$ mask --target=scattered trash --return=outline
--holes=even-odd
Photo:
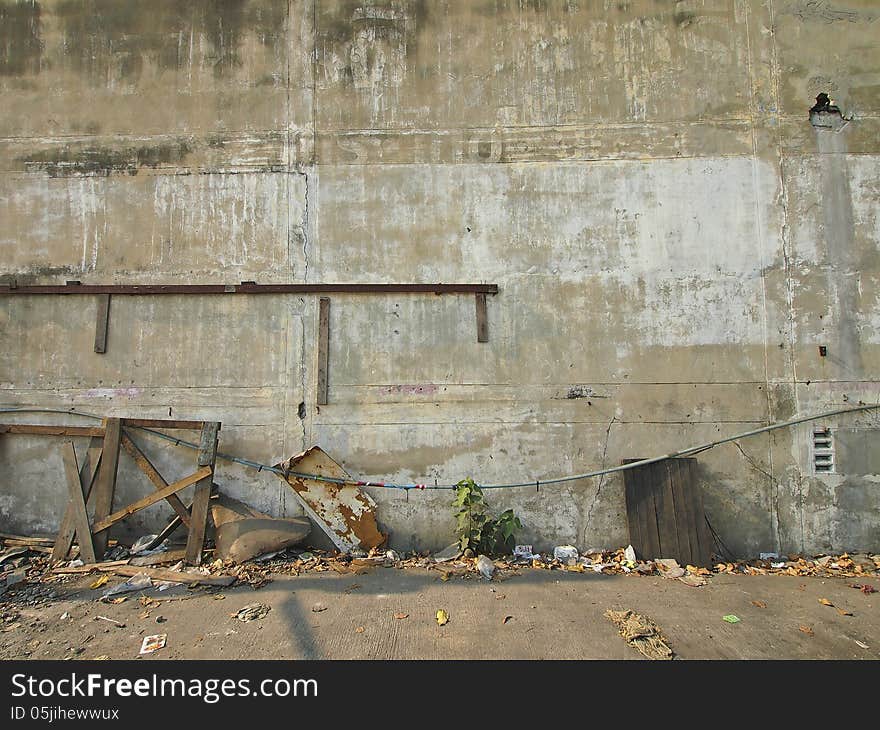
[[[701,576],[693,574],[686,574],[679,577],[678,580],[692,587],[698,587],[706,585],[707,583],[706,579]]]
[[[781,557],[778,553],[774,552],[761,552],[759,555],[760,560],[764,561],[767,560],[777,560]]]
[[[634,564],[629,567],[633,567],[637,560],[635,551],[631,544],[624,550],[624,556],[627,562]]]
[[[110,578],[109,574],[104,574],[96,579],[95,581],[90,584],[89,589],[95,589],[99,588],[108,582]]]
[[[21,568],[14,571],[6,576],[6,587],[10,587],[26,580],[26,568]]]
[[[861,641],[855,639],[855,643],[860,647],[866,650],[870,648],[867,644]]]
[[[131,554],[138,554],[144,551],[158,538],[158,534],[148,534],[150,535],[145,535],[138,539],[132,546],[130,550]]]
[[[156,617],[155,621],[160,624],[165,622],[168,620],[164,618],[166,617],[160,615]]]
[[[251,603],[241,608],[234,616],[241,622],[247,622],[261,619],[266,616],[271,609],[269,606],[261,603]]]
[[[76,559],[69,562],[67,567],[72,568],[83,567],[84,563],[81,559]]]
[[[513,619],[513,616],[512,615],[508,615],[503,618],[502,624],[506,624]]]
[[[755,606],[759,608],[767,608],[767,604],[763,601],[759,600],[754,600],[750,602]]]
[[[358,633],[364,633],[365,629],[365,627],[363,626],[359,626],[354,630]]]
[[[400,555],[394,550],[388,550],[385,554],[386,559],[391,561],[396,562],[400,561]]]
[[[740,618],[732,614],[727,615],[723,616],[723,620],[728,623],[734,624],[740,622]]]
[[[553,552],[554,559],[559,561],[565,565],[572,565],[577,562],[579,555],[576,547],[570,545],[556,546]]]
[[[532,559],[533,555],[533,545],[516,545],[513,552],[514,558],[519,559],[523,559],[527,560]]]
[[[108,617],[97,615],[94,620],[102,620],[114,624],[118,628],[125,628],[126,624],[124,623]]]
[[[799,625],[799,629],[801,632],[810,636],[814,636],[814,632],[812,628],[808,626],[804,625]]]
[[[851,584],[850,588],[851,587],[860,590],[866,595],[871,594],[876,592],[876,589],[872,585],[866,584]]]
[[[842,608],[838,607],[837,606],[837,610],[840,615],[845,616],[853,616],[853,613]]]
[[[622,638],[648,658],[658,660],[668,660],[673,658],[673,652],[658,626],[650,618],[637,614],[630,610],[620,611],[606,610],[604,616],[616,625]]]
[[[686,570],[682,568],[675,559],[658,559],[654,561],[664,577],[672,579],[680,578],[686,574]]]
[[[69,612],[65,612],[61,615],[60,619],[63,620],[71,619],[70,618],[70,614]]]
[[[212,501],[211,512],[216,529],[215,546],[215,556],[222,560],[230,560],[236,563],[242,563],[264,554],[277,552],[301,542],[307,537],[311,530],[311,522],[305,517],[284,519],[272,517],[256,510],[243,502],[221,494],[218,499]]]
[[[405,613],[395,613],[394,616],[395,619],[400,620],[408,618],[409,614]]]
[[[113,561],[128,558],[131,553],[124,545],[116,545],[105,553],[104,560]]]
[[[834,605],[831,601],[826,598],[821,598],[817,601],[821,604],[825,606],[833,607]]]
[[[436,620],[439,626],[443,626],[449,622],[449,617],[446,611],[441,609],[436,612]]]
[[[270,552],[258,556],[253,560],[256,562],[266,562],[276,557],[284,551],[278,551]]]
[[[771,563],[771,567],[778,569],[787,567],[785,562],[777,562],[775,563]]]
[[[322,603],[317,603],[312,606],[311,611],[317,613],[321,612],[326,611],[328,607]]]
[[[148,588],[153,585],[151,578],[146,573],[140,573],[130,578],[126,581],[111,587],[100,598],[104,600],[112,596],[123,593],[131,592]]]
[[[162,634],[160,635],[152,635],[144,637],[139,654],[142,655],[152,653],[166,646],[167,634]]]
[[[434,562],[445,562],[457,558],[461,553],[460,547],[458,541],[445,548],[441,551],[433,555]]]
[[[478,570],[484,578],[490,581],[496,569],[492,560],[484,555],[479,555],[476,565]]]

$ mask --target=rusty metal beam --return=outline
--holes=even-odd
[[[186,295],[237,294],[324,294],[328,293],[349,294],[432,294],[497,294],[499,287],[495,284],[388,284],[384,283],[272,284],[258,284],[249,282],[231,285],[218,284],[130,285],[124,284],[96,285],[73,283],[66,285],[32,285],[28,286],[0,285],[0,296],[27,295]]]

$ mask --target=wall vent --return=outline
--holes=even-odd
[[[834,466],[834,451],[831,430],[828,428],[817,428],[813,429],[812,439],[813,463],[813,467],[814,473],[832,473],[835,471]]]

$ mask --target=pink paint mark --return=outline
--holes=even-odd
[[[439,387],[434,384],[408,384],[406,385],[401,385],[387,386],[380,389],[380,393],[384,395],[395,395],[399,394],[414,395],[429,395],[437,393]]]
[[[85,398],[103,399],[124,398],[132,398],[140,395],[142,389],[132,387],[126,388],[94,388],[88,390],[83,394]]]

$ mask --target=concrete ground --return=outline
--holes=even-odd
[[[55,588],[60,596],[45,605],[22,605],[12,589],[0,601],[5,616],[0,659],[137,658],[144,635],[167,633],[167,647],[143,658],[237,659],[242,658],[291,659],[640,659],[642,655],[626,643],[603,613],[606,609],[631,609],[654,620],[661,628],[678,658],[693,659],[878,659],[880,653],[880,593],[869,595],[850,587],[854,579],[779,576],[713,575],[706,586],[695,588],[662,577],[610,576],[529,569],[490,582],[474,577],[441,581],[435,572],[413,569],[378,568],[362,575],[341,575],[329,572],[277,577],[261,588],[149,590],[159,605],[145,606],[140,593],[129,593],[126,601],[115,605],[96,601],[100,591],[87,588],[96,576],[81,576]],[[245,624],[230,615],[254,601],[272,607],[266,617]],[[447,611],[450,622],[441,628],[434,619],[438,608]],[[730,625],[721,618],[734,613],[742,621]],[[99,615],[124,623],[124,628],[94,617]],[[880,578],[860,580],[880,589]],[[835,606],[819,603],[824,597]],[[854,615],[842,615],[838,607]]]

